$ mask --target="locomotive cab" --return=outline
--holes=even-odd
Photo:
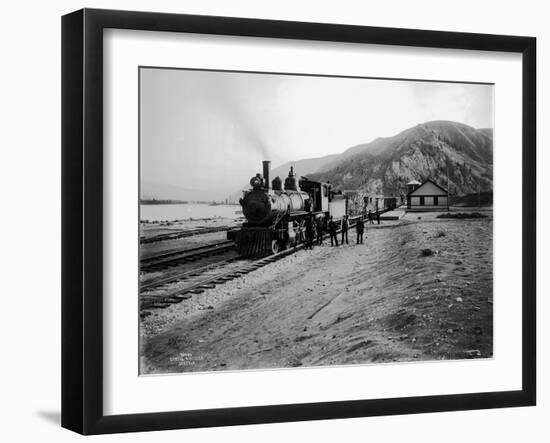
[[[330,194],[330,184],[310,180],[303,176],[300,181],[300,188],[309,194],[312,200],[312,204],[311,209],[312,212],[329,212],[329,203],[331,199]]]

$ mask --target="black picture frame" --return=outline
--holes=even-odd
[[[62,426],[83,434],[95,434],[280,422],[524,406],[536,404],[536,38],[527,37],[432,31],[207,16],[83,9],[64,16],[62,20]],[[108,28],[307,40],[488,51],[500,51],[522,54],[523,83],[522,112],[523,205],[522,210],[522,389],[517,391],[493,392],[299,404],[291,404],[107,416],[103,412],[103,343],[102,332],[103,202],[102,198],[103,122],[103,30]]]

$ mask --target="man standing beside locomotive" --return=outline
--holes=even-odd
[[[334,241],[336,244],[336,246],[340,246],[339,245],[337,237],[337,225],[332,216],[331,215],[328,227],[330,236],[331,246],[334,246]]]
[[[348,229],[349,225],[348,221],[348,217],[347,215],[343,217],[342,224],[342,238],[341,242],[343,246],[344,242],[344,238],[347,245],[348,243],[349,245],[348,238]]]
[[[306,220],[306,249],[313,249],[314,226],[313,223],[313,215],[309,214]]]
[[[369,224],[373,224],[373,215],[372,210],[369,209],[368,214],[368,216]]]
[[[323,239],[323,226],[324,222],[323,221],[323,217],[318,217],[317,220],[316,225],[317,237],[317,241],[318,245],[322,245]]]
[[[356,243],[359,244],[363,244],[364,223],[364,222],[361,216],[357,221],[356,226],[356,230],[357,236]]]

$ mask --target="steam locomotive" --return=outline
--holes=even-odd
[[[284,182],[284,187],[281,179],[277,177],[270,182],[270,161],[263,161],[263,174],[257,173],[250,181],[251,189],[245,192],[240,201],[246,222],[238,229],[228,231],[227,237],[235,242],[241,255],[245,257],[252,257],[276,253],[282,250],[296,245],[305,240],[305,225],[308,217],[321,218],[325,224],[331,215],[337,220],[343,217],[347,210],[347,199],[332,192],[330,184],[310,180],[304,177],[298,180],[292,166]]]

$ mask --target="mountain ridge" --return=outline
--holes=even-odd
[[[311,180],[330,181],[335,189],[354,189],[367,193],[400,196],[406,192],[406,183],[411,180],[423,181],[430,178],[445,187],[449,183],[451,193],[463,195],[481,190],[492,190],[493,132],[490,128],[476,129],[462,123],[442,120],[435,120],[414,126],[389,137],[379,137],[368,143],[351,147],[335,158],[330,166],[308,176]]]

